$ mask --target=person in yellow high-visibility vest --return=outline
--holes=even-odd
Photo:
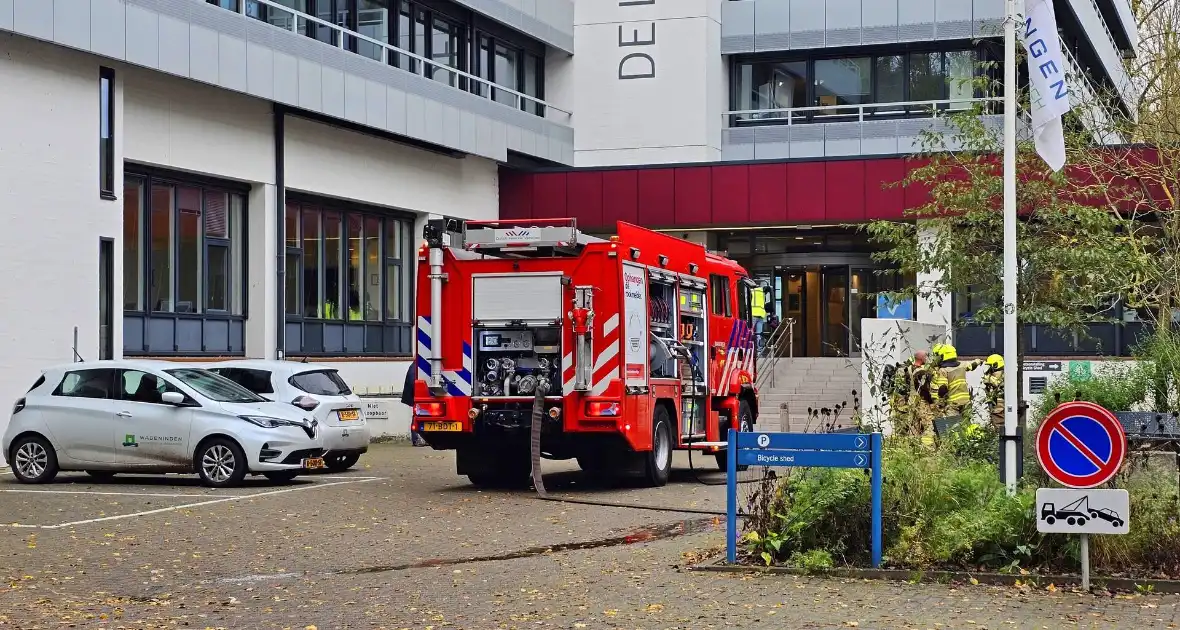
[[[763,344],[763,332],[767,314],[765,306],[766,301],[765,290],[765,285],[753,287],[751,298],[751,314],[753,318],[754,329],[758,351],[761,351]]]

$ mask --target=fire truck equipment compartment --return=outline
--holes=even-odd
[[[505,275],[478,275],[472,277],[473,293],[473,318],[479,322],[546,321],[558,321],[563,319],[561,274],[537,273],[521,273]]]

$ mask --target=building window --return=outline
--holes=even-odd
[[[460,7],[436,9],[445,3],[435,0],[423,2],[413,0],[274,0],[292,11],[261,4],[255,0],[246,1],[245,14],[252,18],[335,45],[339,44],[336,30],[299,17],[290,11],[313,16],[434,62],[430,65],[403,53],[385,50],[379,44],[346,34],[343,48],[365,56],[444,83],[461,90],[467,90],[538,116],[545,116],[545,106],[482,83],[475,83],[449,69],[472,73],[490,82],[541,101],[544,97],[544,47],[530,38],[516,34],[480,18],[470,19],[468,11]],[[206,0],[213,4],[237,11],[238,0]],[[487,29],[504,35],[491,35]]]
[[[239,349],[245,310],[246,191],[237,186],[192,180],[185,176],[137,168],[126,175],[124,183],[123,249],[124,309],[129,328],[142,323],[141,334],[125,335],[125,351],[132,354],[185,353],[233,353]],[[213,329],[196,321],[210,318],[236,321]]]
[[[922,102],[951,100],[950,104],[940,104],[937,109],[968,109],[976,95],[974,82],[978,60],[987,52],[982,47],[978,49],[919,51],[870,57],[812,57],[799,59],[741,62],[735,63],[731,107],[732,111],[752,111],[756,113],[733,115],[731,124],[745,121],[790,119],[794,122],[822,121],[833,116],[860,116],[861,110],[850,106],[864,105],[863,114],[867,116],[908,114],[929,115],[932,105],[913,105]],[[789,115],[785,110],[809,107],[822,109],[802,109]]]
[[[300,340],[287,349],[289,353],[351,355],[358,354],[409,355],[408,304],[412,295],[412,280],[406,275],[413,264],[410,240],[413,222],[411,217],[353,205],[331,205],[317,199],[289,201],[286,211],[287,233],[287,291],[288,341]],[[354,331],[357,335],[353,344],[349,341]]]
[[[114,143],[115,111],[115,101],[114,70],[102,66],[100,70],[100,137],[99,150],[100,197],[111,199],[115,199],[115,148]]]

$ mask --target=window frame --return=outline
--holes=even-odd
[[[286,212],[298,209],[296,223],[302,227],[298,247],[287,245],[284,252],[288,261],[298,260],[298,269],[303,269],[306,239],[302,238],[303,211],[305,207],[317,210],[321,216],[321,227],[316,245],[319,251],[325,251],[326,234],[323,225],[323,214],[330,213],[340,216],[340,237],[347,239],[354,220],[359,218],[361,229],[360,257],[361,303],[360,319],[350,319],[348,299],[349,252],[347,242],[340,245],[339,276],[336,296],[322,295],[316,308],[319,317],[308,316],[304,296],[303,277],[296,284],[300,295],[297,303],[299,313],[290,313],[284,304],[284,320],[288,326],[323,327],[407,329],[412,325],[413,312],[404,305],[414,303],[413,282],[405,283],[404,272],[407,257],[411,257],[415,265],[417,260],[411,237],[416,218],[413,214],[402,211],[346,202],[297,193],[288,193]],[[403,352],[382,351],[310,351],[288,348],[290,356],[356,356],[361,355],[403,357],[413,355],[412,348],[406,347]],[[392,266],[401,274],[402,307],[393,319],[388,316],[389,270]],[[375,270],[367,257],[368,232],[366,223],[377,218],[379,227],[378,254]],[[388,226],[402,224],[400,239],[403,258],[395,258],[393,252],[388,252]],[[375,308],[379,315],[377,320],[365,319],[364,296],[371,294],[379,301]],[[322,259],[317,271],[317,292],[327,292],[327,266]],[[331,318],[323,316],[325,300],[335,296],[339,314]],[[379,288],[370,287],[368,280],[374,272],[381,274]]]
[[[713,316],[722,317],[733,317],[733,304],[730,277],[722,274],[712,273],[709,277],[710,301],[710,311]],[[719,299],[723,301],[718,302]]]
[[[120,370],[117,368],[102,367],[104,368],[87,368],[66,370],[57,384],[51,393],[51,396],[63,398],[78,398],[94,400],[119,400],[113,395],[117,393],[118,386],[117,377]],[[79,396],[62,393],[65,381],[72,375],[77,374],[88,373],[89,372],[108,372],[107,396],[99,398],[84,396]]]
[[[806,87],[805,102],[811,106],[816,102],[816,62],[839,59],[868,58],[870,66],[870,102],[863,105],[871,110],[873,118],[910,117],[919,114],[919,108],[889,109],[878,111],[875,105],[887,105],[896,101],[879,101],[879,59],[901,56],[903,64],[903,103],[913,102],[911,91],[911,55],[935,53],[940,54],[940,67],[945,78],[948,53],[969,52],[974,54],[973,78],[978,79],[983,71],[979,64],[992,58],[989,41],[972,44],[949,42],[909,47],[893,46],[856,49],[842,54],[823,51],[785,51],[773,54],[737,55],[730,61],[730,74],[735,80],[731,81],[729,107],[731,111],[741,111],[739,105],[742,91],[751,88],[741,83],[742,68],[746,66],[767,66],[772,64],[804,62],[806,66]],[[730,126],[774,124],[775,118],[745,118],[731,116]],[[943,80],[937,100],[948,100],[951,90],[949,81]],[[814,122],[817,112],[807,112],[791,117],[798,121]],[[821,121],[836,120],[837,116],[821,116]],[[983,96],[977,86],[974,98]],[[938,109],[945,110],[949,104],[941,104]],[[787,121],[784,114],[782,124]],[[866,119],[870,112],[866,110]]]
[[[117,94],[115,74],[114,69],[100,65],[99,72],[100,97],[99,102],[99,190],[101,200],[118,200],[115,189],[116,183],[116,158],[115,154],[116,120],[116,98]],[[103,136],[102,129],[105,124],[107,132],[105,139]]]
[[[138,212],[139,229],[138,310],[127,309],[124,292],[123,310],[125,324],[129,318],[141,320],[145,329],[142,348],[129,348],[124,341],[124,354],[129,356],[158,355],[195,356],[210,355],[225,356],[227,351],[205,350],[205,334],[202,330],[201,351],[150,350],[147,331],[153,321],[232,321],[241,326],[244,346],[244,322],[249,316],[249,258],[250,254],[249,205],[250,185],[134,164],[126,164],[124,186],[135,183],[141,187]],[[179,289],[179,204],[175,203],[177,186],[200,190],[201,216],[199,227],[198,250],[200,254],[198,305],[192,313],[175,311]],[[151,250],[152,188],[167,185],[173,192],[173,202],[170,215],[174,228],[169,256],[172,310],[155,310],[151,300],[151,276],[153,268]],[[225,246],[230,270],[226,288],[226,309],[209,309],[209,247]],[[208,236],[207,231],[208,211],[207,192],[226,193],[227,237]],[[235,291],[239,294],[241,313],[235,313]],[[243,350],[232,349],[228,354],[244,354]],[[240,208],[235,207],[234,195],[240,198]],[[240,248],[240,262],[234,252]]]

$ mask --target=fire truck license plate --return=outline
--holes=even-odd
[[[359,419],[359,410],[355,409],[344,409],[339,411],[339,419],[342,421],[354,421]]]
[[[433,431],[454,432],[458,432],[463,430],[462,422],[423,422],[421,431]]]

